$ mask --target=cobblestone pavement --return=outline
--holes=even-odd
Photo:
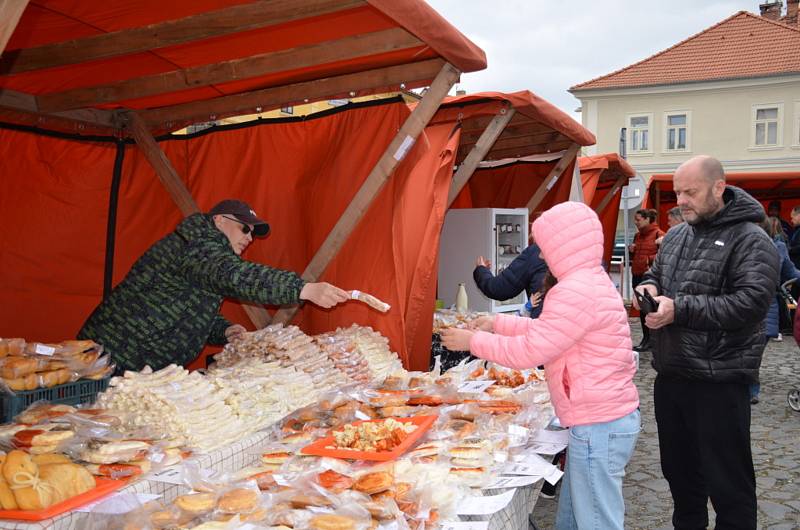
[[[769,342],[761,369],[761,388],[760,403],[753,405],[751,428],[753,455],[757,481],[759,527],[768,530],[787,530],[800,528],[800,413],[789,409],[786,398],[789,388],[800,384],[800,349],[790,335],[781,342]],[[648,530],[671,528],[672,499],[660,468],[657,432],[654,414],[652,391],[655,373],[651,366],[649,352],[641,355],[640,370],[635,380],[640,393],[643,429],[633,457],[626,470],[624,493],[626,505],[626,528]],[[558,495],[554,500],[539,498],[534,513],[535,521],[540,530],[553,528]],[[634,344],[638,343],[641,336],[638,319],[631,321]],[[714,514],[709,503],[710,527],[713,528]]]

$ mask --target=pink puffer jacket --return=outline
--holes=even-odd
[[[478,332],[471,338],[470,349],[474,355],[510,367],[524,369],[543,364],[553,405],[561,423],[566,426],[606,422],[621,418],[636,409],[639,404],[638,392],[632,380],[636,371],[627,316],[620,296],[601,264],[603,249],[603,235],[601,225],[595,212],[582,203],[568,202],[554,206],[533,223],[533,234],[545,260],[559,282],[546,295],[541,316],[537,319],[500,315],[495,318],[494,333]]]

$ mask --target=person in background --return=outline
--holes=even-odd
[[[541,312],[541,292],[544,279],[548,269],[546,263],[540,256],[540,249],[535,243],[531,243],[523,252],[512,261],[506,269],[502,271],[496,276],[491,272],[491,263],[483,256],[479,256],[476,261],[476,266],[473,272],[473,278],[479,290],[487,297],[499,301],[508,300],[526,291],[526,307],[530,312],[530,317],[537,318]],[[531,305],[537,301],[537,305]]]
[[[759,225],[774,242],[781,261],[780,272],[780,284],[793,279],[800,280],[800,272],[790,260],[785,242],[783,240],[783,231],[778,217],[767,217]],[[766,330],[766,342],[770,339],[777,341],[783,341],[780,322],[781,304],[786,303],[777,291],[769,308],[765,322]],[[751,404],[759,403],[760,383],[752,383],[750,387]]]
[[[229,322],[219,312],[223,299],[232,298],[265,304],[291,304],[306,300],[326,309],[350,299],[348,293],[328,283],[307,283],[295,273],[244,260],[240,256],[255,238],[269,234],[269,227],[245,202],[229,199],[218,203],[207,213],[194,214],[181,221],[174,231],[155,243],[137,260],[124,278],[88,317],[78,335],[78,339],[90,339],[103,345],[120,372],[127,370],[140,370],[148,365],[156,371],[171,364],[186,365],[195,359],[206,344],[222,345],[246,331],[243,326]]]
[[[667,218],[668,230],[684,222],[684,220],[679,207],[674,207],[667,211]],[[656,239],[656,244],[660,246],[663,240],[663,235]]]
[[[791,235],[788,240],[788,249],[790,258],[795,265],[800,269],[800,229],[797,228],[800,227],[800,205],[793,207],[791,212],[790,219],[793,230]]]
[[[606,530],[623,529],[625,512],[622,484],[625,468],[633,452],[640,428],[639,395],[633,380],[636,371],[626,311],[619,293],[601,264],[603,252],[603,230],[596,213],[583,203],[566,202],[554,206],[533,223],[535,239],[550,270],[558,281],[547,293],[541,315],[535,319],[500,314],[482,317],[473,322],[473,329],[449,329],[442,332],[443,343],[450,349],[468,349],[476,356],[513,368],[528,369],[543,363],[553,406],[561,424],[570,428],[567,462],[558,505],[556,529],[595,528]]]
[[[675,528],[706,528],[709,522],[707,505],[709,496],[716,514],[716,528],[757,529],[756,483],[750,441],[751,411],[749,385],[758,381],[758,371],[765,346],[764,320],[777,288],[780,265],[775,245],[757,225],[765,216],[762,205],[739,187],[727,186],[721,162],[709,156],[696,156],[683,163],[674,174],[673,185],[685,222],[668,231],[655,260],[637,290],[650,293],[658,304],[657,311],[647,314],[646,324],[652,331],[653,365],[657,373],[654,386],[654,400],[662,471],[669,484],[674,504],[672,523]]]
[[[784,233],[784,241],[788,241],[793,234],[794,228],[791,223],[785,220],[781,216],[782,204],[780,200],[773,200],[768,203],[767,214],[768,217],[774,217],[778,219],[783,233]]]
[[[631,264],[632,286],[634,290],[642,280],[643,275],[648,269],[655,258],[659,248],[657,242],[664,234],[656,223],[657,215],[656,209],[639,209],[634,216],[634,223],[638,230],[629,249],[631,256]],[[649,330],[644,323],[644,315],[640,313],[640,322],[642,330],[642,341],[633,348],[641,352],[650,349]]]

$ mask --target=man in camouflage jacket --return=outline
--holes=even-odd
[[[183,220],[173,232],[151,246],[136,262],[126,276],[91,314],[78,334],[79,338],[93,340],[103,345],[111,355],[119,370],[141,370],[146,364],[156,370],[173,363],[184,365],[194,360],[205,345],[224,345],[233,337],[246,331],[242,325],[231,325],[219,312],[223,298],[232,298],[264,304],[290,304],[308,300],[323,307],[331,307],[348,299],[347,292],[327,283],[307,283],[294,273],[243,260],[240,256],[255,236],[266,236],[270,228],[242,201],[224,200],[205,214],[194,214]]]

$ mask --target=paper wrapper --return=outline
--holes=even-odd
[[[386,313],[391,307],[390,305],[367,293],[362,292],[357,290],[352,290],[354,291],[350,291],[351,299],[358,300],[383,313]]]

